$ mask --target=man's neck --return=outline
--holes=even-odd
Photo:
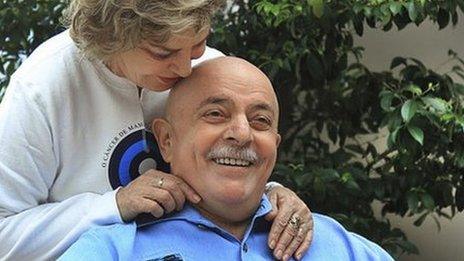
[[[242,220],[235,221],[221,216],[213,214],[200,204],[195,206],[195,207],[200,213],[202,215],[221,228],[228,232],[240,241],[244,238],[246,230],[253,216],[253,214]]]

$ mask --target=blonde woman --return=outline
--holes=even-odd
[[[2,105],[0,120],[0,260],[43,260],[56,258],[87,229],[96,225],[106,225],[154,217],[159,218],[165,214],[182,208],[186,199],[195,204],[201,200],[194,190],[182,180],[168,174],[169,166],[163,162],[152,134],[144,127],[154,118],[162,115],[168,90],[180,79],[191,75],[192,59],[203,60],[223,55],[218,51],[206,46],[212,15],[224,4],[224,0],[174,0],[170,1],[126,0],[72,0],[66,14],[70,29],[41,44],[13,75]],[[300,257],[310,244],[312,232],[311,214],[305,204],[291,191],[280,186],[268,184],[268,194],[274,209],[267,218],[275,220],[269,238],[269,244],[278,260],[285,255]],[[301,224],[295,230],[295,220],[310,220]]]

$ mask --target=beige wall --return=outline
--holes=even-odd
[[[393,30],[389,32],[384,32],[379,30],[365,29],[365,33],[362,38],[356,39],[356,43],[365,47],[363,61],[370,69],[379,71],[388,69],[392,58],[396,56],[404,56],[417,58],[426,64],[430,68],[437,70],[440,72],[445,72],[451,68],[453,64],[445,63],[448,58],[447,53],[449,49],[453,49],[464,59],[464,17],[460,12],[460,23],[454,28],[450,27],[443,30],[439,31],[437,25],[427,22],[418,27],[414,25],[410,25],[401,31]],[[464,260],[464,213],[459,213],[453,220],[441,219],[441,231],[438,231],[434,221],[429,216],[421,227],[415,227],[413,223],[415,219],[411,218],[406,218],[402,219],[398,217],[388,216],[391,220],[393,225],[398,227],[404,230],[411,241],[415,242],[421,252],[420,256],[404,256],[399,259],[404,261],[421,260]]]

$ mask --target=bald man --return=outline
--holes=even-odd
[[[140,228],[134,223],[95,228],[83,235],[63,256],[63,260],[115,260],[273,260],[273,254],[266,244],[271,224],[263,218],[272,208],[264,193],[265,185],[275,164],[280,137],[277,131],[279,114],[277,100],[269,79],[256,67],[242,59],[230,57],[223,57],[206,62],[195,68],[191,76],[177,85],[172,91],[168,100],[166,118],[153,121],[153,127],[163,158],[171,164],[172,173],[181,177],[201,196],[202,201],[195,205],[188,205],[181,211]],[[377,245],[355,234],[348,232],[337,222],[325,216],[314,214],[315,226],[314,239],[309,252],[301,258],[305,260],[393,260],[390,256]],[[297,215],[290,220],[290,226],[297,236],[302,222]],[[163,180],[158,180],[157,185],[163,187]],[[284,260],[291,258],[285,255]]]

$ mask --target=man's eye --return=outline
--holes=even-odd
[[[217,110],[211,110],[207,112],[202,116],[209,120],[221,120],[226,117],[224,115],[221,111]]]
[[[257,116],[259,117],[255,117],[251,122],[251,126],[256,129],[259,130],[268,130],[272,125],[272,121],[268,117],[262,116]]]

